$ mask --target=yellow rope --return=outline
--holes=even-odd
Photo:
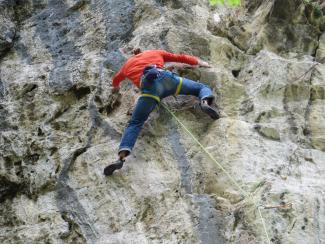
[[[251,194],[247,193],[228,172],[212,155],[211,153],[206,150],[206,149],[193,134],[177,117],[166,105],[162,104],[162,105],[175,119],[182,127],[192,138],[202,149],[210,158],[213,162],[215,162],[220,169],[226,174],[231,181],[240,191],[246,198],[251,198],[253,199],[253,203],[257,209],[259,213],[262,223],[265,233],[268,243],[271,244],[271,243],[266,227],[265,221],[260,210],[258,204],[257,206],[256,200],[252,198]]]

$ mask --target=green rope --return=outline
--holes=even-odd
[[[258,207],[255,201],[254,203],[255,207],[257,207],[259,214],[260,218],[262,222],[266,237],[269,244],[271,243],[270,240],[266,227],[265,221],[260,210],[260,209],[259,205]]]
[[[231,181],[240,191],[245,197],[246,198],[252,198],[254,206],[256,207],[259,213],[265,233],[268,243],[271,244],[271,243],[266,227],[265,221],[263,217],[259,207],[251,194],[247,193],[238,183],[224,167],[215,159],[211,153],[206,150],[206,149],[193,134],[178,118],[165,104],[161,103],[161,104],[172,116],[181,126],[192,138],[202,149],[210,158],[213,162],[215,162],[220,169],[226,174]]]

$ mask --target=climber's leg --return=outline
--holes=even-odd
[[[135,143],[144,123],[148,119],[149,115],[157,105],[158,101],[151,97],[145,96],[141,96],[138,100],[138,101],[132,113],[132,117],[128,124],[128,125],[123,134],[121,142],[119,148],[119,154],[123,151],[128,151],[130,153],[134,147]]]
[[[125,159],[131,152],[133,148],[144,123],[147,119],[152,111],[157,105],[158,101],[151,97],[142,95],[139,99],[132,113],[132,117],[129,122],[128,125],[123,134],[119,148],[119,160],[113,164],[110,165],[104,169],[104,175],[111,175],[114,171],[114,170],[122,168]]]
[[[220,118],[220,115],[216,108],[211,107],[215,97],[214,96],[212,91],[209,86],[206,85],[189,79],[183,78],[182,77],[182,82],[179,90],[179,94],[184,95],[193,95],[199,98],[200,100],[200,106],[203,111],[209,115],[212,119],[216,120]]]
[[[180,88],[179,94],[182,95],[193,95],[197,97],[201,100],[206,99],[209,101],[208,104],[211,105],[214,99],[214,96],[212,91],[209,86],[208,86],[197,81],[189,80],[191,79],[182,78],[182,84]]]

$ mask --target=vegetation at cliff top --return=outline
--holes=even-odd
[[[241,2],[241,0],[209,0],[211,5],[213,6],[219,4],[223,5],[226,4],[232,6],[239,6]]]

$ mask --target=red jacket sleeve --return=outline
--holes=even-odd
[[[120,69],[114,76],[112,80],[113,80],[112,83],[113,87],[117,87],[115,88],[119,87],[120,82],[126,78],[122,71],[122,69]]]
[[[175,54],[167,52],[163,50],[161,50],[161,55],[162,55],[165,62],[177,62],[184,63],[192,65],[197,65],[198,63],[198,59],[196,57],[188,55],[182,54]]]

